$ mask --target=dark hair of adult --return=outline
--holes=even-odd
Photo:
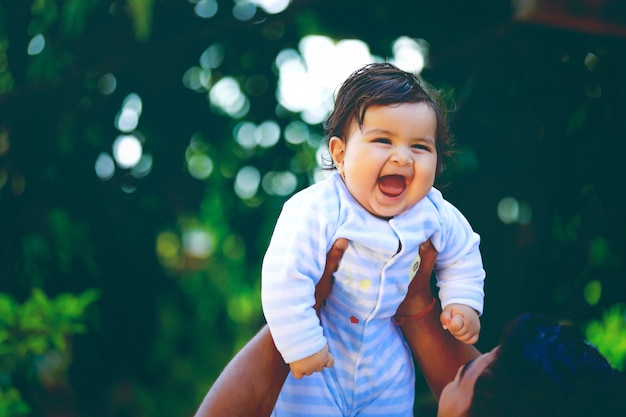
[[[436,178],[440,176],[445,166],[444,161],[446,157],[450,156],[452,139],[449,133],[439,94],[428,86],[415,74],[400,69],[389,63],[372,63],[361,68],[352,73],[342,85],[338,91],[335,101],[334,109],[323,125],[327,142],[334,136],[345,139],[353,119],[361,129],[366,111],[372,105],[398,105],[408,103],[427,103],[435,111],[437,126],[436,139],[437,161]]]
[[[561,324],[551,319],[539,315],[525,314],[512,323],[505,332],[495,359],[476,381],[472,403],[469,413],[469,417],[555,417],[626,416],[626,407],[623,399],[626,392],[626,386],[624,374],[613,368],[594,346],[587,343],[581,333],[574,326]]]

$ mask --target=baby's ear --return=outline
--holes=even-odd
[[[334,163],[338,170],[342,170],[345,154],[345,144],[344,140],[336,136],[332,136],[329,142],[329,151]]]

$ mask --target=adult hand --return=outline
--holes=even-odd
[[[406,298],[397,309],[397,315],[408,317],[421,317],[415,320],[410,319],[403,322],[400,327],[413,355],[415,362],[419,367],[434,396],[438,399],[443,389],[454,377],[459,367],[480,354],[472,345],[468,345],[455,339],[448,331],[444,330],[439,319],[441,308],[437,300],[433,305],[433,296],[430,285],[430,280],[436,259],[437,253],[429,240],[420,245],[421,264],[409,287]]]
[[[270,415],[283,384],[289,372],[289,367],[285,364],[275,346],[268,327],[264,326],[228,364],[208,392],[196,413],[194,417],[242,417],[257,416],[261,417]],[[325,270],[316,288],[315,297],[317,310],[330,293],[332,286],[332,275],[336,270],[348,244],[347,239],[338,239],[327,254]]]
[[[325,300],[330,294],[334,280],[333,275],[337,270],[339,266],[342,257],[349,244],[348,240],[344,238],[338,238],[333,244],[333,245],[327,254],[325,268],[321,278],[316,287],[315,292],[315,303],[314,308],[318,311]]]
[[[289,369],[276,349],[268,328],[264,326],[259,332],[230,362],[208,392],[194,417],[227,417],[270,416]],[[459,366],[479,354],[476,350],[458,341],[447,332],[443,330],[439,321],[440,308],[438,304],[431,313],[419,320],[407,321],[401,328],[422,371],[436,398],[440,395],[441,390],[454,376]],[[430,305],[432,294],[430,290],[430,277],[437,253],[429,242],[424,242],[420,247],[421,265],[408,290],[408,295],[398,309],[399,314],[417,314]],[[332,290],[332,275],[336,270],[348,244],[347,240],[339,238],[328,253],[324,273],[316,289],[316,309],[320,307]]]
[[[429,306],[433,296],[430,287],[430,279],[437,256],[437,252],[429,240],[428,240],[419,245],[419,252],[421,259],[419,269],[411,280],[405,300],[401,303],[397,310],[397,314],[404,315],[409,315],[419,313]],[[322,276],[315,289],[315,303],[314,308],[319,311],[325,300],[331,293],[333,282],[333,274],[337,271],[342,257],[349,244],[348,240],[344,238],[339,238],[334,243],[327,255],[325,269]]]
[[[409,316],[421,313],[430,306],[433,298],[430,283],[431,276],[437,256],[437,252],[429,240],[428,240],[419,245],[419,254],[421,258],[419,268],[412,279],[406,296],[404,300],[399,306],[396,314],[402,316]]]

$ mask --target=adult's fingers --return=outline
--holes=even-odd
[[[321,278],[316,287],[315,294],[315,303],[314,308],[318,311],[326,297],[327,298],[331,291],[333,282],[332,281],[332,276],[338,268],[341,259],[348,246],[348,240],[344,238],[340,238],[335,241],[327,254],[325,268]]]
[[[409,286],[408,291],[408,297],[411,297],[415,293],[423,291],[424,286],[430,286],[430,279],[437,256],[437,251],[429,240],[428,240],[419,245],[420,265]]]

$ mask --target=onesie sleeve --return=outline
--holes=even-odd
[[[324,214],[309,192],[296,195],[286,202],[280,214],[263,261],[262,270],[262,307],[274,341],[285,362],[289,363],[309,356],[321,350],[327,344],[317,315],[313,307],[315,286],[320,279],[324,269],[328,244],[326,240],[326,226],[324,222]]]
[[[444,200],[439,208],[442,219],[442,231],[439,242],[432,242],[439,252],[435,266],[439,296],[443,308],[449,304],[456,303],[470,306],[482,316],[484,303],[484,286],[485,272],[483,268],[482,256],[479,250],[480,236],[474,232],[468,221],[456,207]]]

